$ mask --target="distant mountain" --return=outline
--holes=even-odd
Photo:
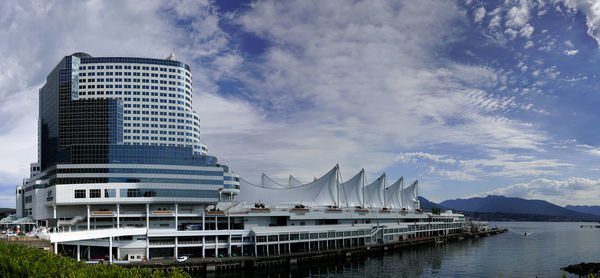
[[[486,197],[479,197],[467,199],[446,200],[440,203],[440,205],[454,210],[474,212],[485,213],[494,213],[501,214],[511,219],[510,215],[517,214],[540,215],[553,217],[564,221],[569,218],[572,221],[598,221],[600,217],[596,215],[578,212],[564,208],[542,200],[530,200],[519,198],[515,198],[493,195],[489,195]]]
[[[600,206],[576,206],[568,205],[564,208],[571,210],[583,213],[591,214],[600,216]]]
[[[442,209],[443,212],[445,209],[445,207],[436,203],[430,201],[423,197],[420,197],[419,195],[420,208],[423,210],[427,211],[431,211],[432,208],[435,207]]]

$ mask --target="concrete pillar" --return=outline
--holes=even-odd
[[[205,225],[206,227],[205,222],[205,213],[203,210],[202,217],[202,230],[205,230]]]
[[[90,206],[88,203],[87,208],[87,229],[89,232],[90,228]]]
[[[89,245],[87,248],[87,258],[89,262],[91,259],[91,248]]]
[[[112,264],[113,262],[113,251],[112,249],[113,237],[109,237],[109,263]]]
[[[202,239],[202,256],[204,259],[205,255],[205,236],[203,236]]]
[[[175,240],[175,244],[174,255],[176,259],[178,256],[178,238],[176,235]]]
[[[267,256],[271,255],[269,253],[269,246],[268,242],[266,246],[266,250]]]
[[[116,220],[117,224],[117,229],[121,228],[120,227],[120,205],[118,204],[116,204],[116,212],[117,222]]]
[[[280,247],[281,245],[279,240],[279,236],[278,235],[277,248],[277,252],[279,256],[281,253]]]
[[[77,254],[76,259],[79,263],[80,259],[80,245],[77,245]]]
[[[118,248],[117,246],[117,260],[120,260],[121,256],[120,251],[120,243]]]
[[[232,255],[232,238],[230,233],[228,240],[229,241],[228,244],[228,257],[231,257]]]
[[[150,251],[149,246],[149,238],[147,233],[146,236],[146,259],[149,260],[150,258],[149,249]]]
[[[291,254],[291,235],[292,234],[288,233],[288,254]]]
[[[243,257],[244,255],[244,245],[243,234],[242,237],[242,241],[240,247],[240,252],[241,254],[239,255]]]
[[[54,254],[58,254],[58,244],[56,241],[54,244],[54,249],[53,247]]]
[[[215,216],[215,230],[218,230],[218,218],[219,217]]]
[[[256,243],[254,244],[255,254],[254,254],[256,258],[258,256],[257,249],[256,238],[256,236],[254,242]]]
[[[175,204],[175,230],[178,230],[178,204]]]
[[[57,218],[57,209],[55,203],[53,206],[53,218]]]
[[[149,219],[150,213],[149,208],[149,204],[146,204],[146,225],[147,229],[151,228],[149,226]]]
[[[218,236],[215,236],[215,258],[218,258],[218,254],[219,240]]]

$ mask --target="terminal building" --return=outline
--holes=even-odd
[[[200,120],[192,105],[192,74],[188,65],[176,60],[174,52],[166,59],[119,57],[93,57],[85,53],[75,53],[63,58],[48,76],[45,85],[39,90],[38,161],[31,164],[30,175],[16,190],[17,219],[23,223],[35,223],[40,236],[50,239],[56,252],[82,259],[136,260],[187,255],[194,257],[237,256],[256,256],[321,250],[408,240],[416,237],[445,235],[462,232],[465,223],[463,215],[448,212],[437,215],[420,211],[417,180],[405,188],[403,177],[388,186],[385,174],[368,184],[363,169],[348,181],[342,181],[338,165],[312,182],[304,183],[290,175],[289,184],[283,185],[263,174],[261,185],[254,185],[244,180],[208,153],[207,146],[200,141]]]

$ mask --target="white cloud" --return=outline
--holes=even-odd
[[[526,49],[530,48],[534,46],[534,43],[531,41],[527,41],[524,47]]]
[[[576,177],[572,177],[564,180],[555,180],[543,178],[536,179],[523,183],[519,183],[478,194],[475,196],[500,195],[530,199],[543,199],[559,205],[597,205],[600,198],[600,180]]]
[[[562,0],[563,4],[571,11],[574,12],[578,10],[582,12],[586,15],[586,22],[588,29],[587,31],[588,35],[596,40],[600,47],[600,2],[596,1],[586,0]]]
[[[544,73],[551,79],[556,79],[560,73],[561,72],[557,71],[557,67],[556,65],[552,65],[554,66],[544,69]]]
[[[497,14],[493,16],[489,23],[488,28],[491,30],[500,27],[502,18],[500,15]],[[491,16],[491,13],[490,14]]]
[[[570,56],[575,55],[580,51],[578,50],[566,50],[565,49],[564,54]]]
[[[505,23],[506,26],[518,29],[522,28],[526,26],[529,19],[529,4],[527,0],[521,0],[518,6],[514,6],[508,11],[507,15],[507,19]]]
[[[474,15],[474,22],[477,23],[482,21],[486,14],[486,11],[484,7],[480,7],[476,9]]]
[[[573,48],[575,47],[573,43],[569,40],[567,40],[563,43],[569,48]]]
[[[452,164],[456,163],[456,160],[452,158],[447,155],[439,155],[421,152],[411,152],[409,153],[402,153],[397,156],[396,155],[396,159],[401,161],[406,162],[416,163],[418,158],[423,158],[438,163],[448,164]]]
[[[520,29],[519,33],[521,36],[529,39],[533,33],[535,28],[528,24],[527,24],[522,28]]]

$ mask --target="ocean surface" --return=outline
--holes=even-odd
[[[572,264],[583,262],[600,262],[600,229],[580,228],[580,225],[589,225],[595,223],[557,223],[535,222],[490,222],[490,227],[509,228],[508,232],[500,235],[455,241],[444,244],[422,246],[390,252],[384,255],[329,262],[320,264],[300,265],[292,269],[275,269],[268,271],[240,273],[216,276],[220,277],[537,277],[560,277],[564,272],[559,268]],[[524,237],[525,231],[531,234]],[[578,277],[569,274],[568,277]]]

